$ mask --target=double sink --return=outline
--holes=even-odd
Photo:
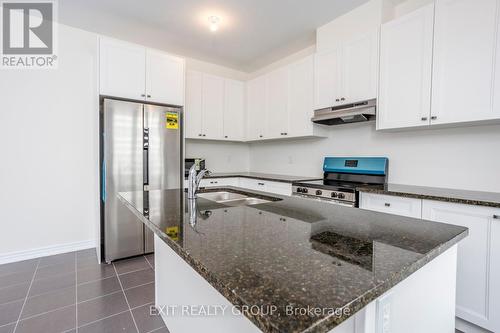
[[[198,193],[197,196],[212,201],[229,206],[237,206],[254,205],[273,202],[281,199],[273,198],[265,199],[256,197],[249,195],[244,194],[225,191],[219,191],[217,192],[206,192]]]

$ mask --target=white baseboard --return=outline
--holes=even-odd
[[[468,322],[460,318],[456,317],[456,329],[464,333],[492,333],[491,331],[487,330]]]
[[[89,240],[85,241],[61,244],[50,246],[33,249],[26,250],[0,254],[0,264],[4,264],[9,263],[52,255],[87,249],[96,247],[96,240]]]

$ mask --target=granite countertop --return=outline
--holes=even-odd
[[[290,183],[300,181],[306,181],[322,179],[321,177],[292,176],[288,175],[270,174],[265,173],[249,172],[233,172],[229,173],[213,173],[203,178],[228,178],[235,177],[252,178],[256,179],[272,181]]]
[[[468,235],[468,229],[457,226],[414,219],[325,203],[296,197],[273,196],[277,201],[250,206],[231,207],[198,197],[197,201],[197,220],[194,226],[190,223],[186,195],[182,189],[119,193],[120,200],[127,206],[159,237],[235,306],[277,306],[275,313],[244,314],[264,332],[328,332],[434,258]],[[305,308],[319,309],[317,313],[301,314],[292,312]],[[265,194],[225,186],[226,191]],[[150,215],[142,215],[146,204]],[[202,192],[220,191],[222,189],[207,189]]]
[[[383,187],[362,187],[357,188],[358,191],[371,193],[391,195],[405,197],[442,201],[466,204],[471,205],[476,205],[500,208],[500,193],[475,191],[455,189],[430,187],[398,184],[388,184]]]

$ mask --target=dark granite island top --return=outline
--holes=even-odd
[[[500,208],[500,193],[477,191],[443,188],[397,184],[388,184],[383,187],[364,187],[362,186],[356,189],[361,192],[380,194],[397,196],[421,199],[433,200],[474,205]]]
[[[258,205],[231,207],[201,198],[197,199],[197,221],[195,226],[190,225],[185,191],[177,189],[121,193],[119,197],[147,226],[228,300],[235,306],[277,306],[278,312],[271,314],[244,314],[263,332],[327,332],[335,327],[465,237],[469,233],[466,228],[351,208],[294,197],[273,196],[281,200]],[[336,313],[328,312],[290,316],[285,309],[290,307],[294,308],[342,309]],[[229,187],[229,191],[249,191]],[[143,214],[146,207],[149,213]]]

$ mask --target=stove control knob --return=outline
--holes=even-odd
[[[339,193],[338,196],[339,199],[344,199],[345,198],[345,194],[341,193]]]
[[[296,191],[297,193],[301,193],[302,192],[302,188],[298,187],[297,186]]]
[[[331,195],[332,198],[336,198],[338,196],[336,192],[332,192]]]
[[[316,190],[316,195],[322,195],[322,191],[320,190]]]
[[[303,188],[302,191],[302,193],[308,193],[308,189],[307,188]]]

